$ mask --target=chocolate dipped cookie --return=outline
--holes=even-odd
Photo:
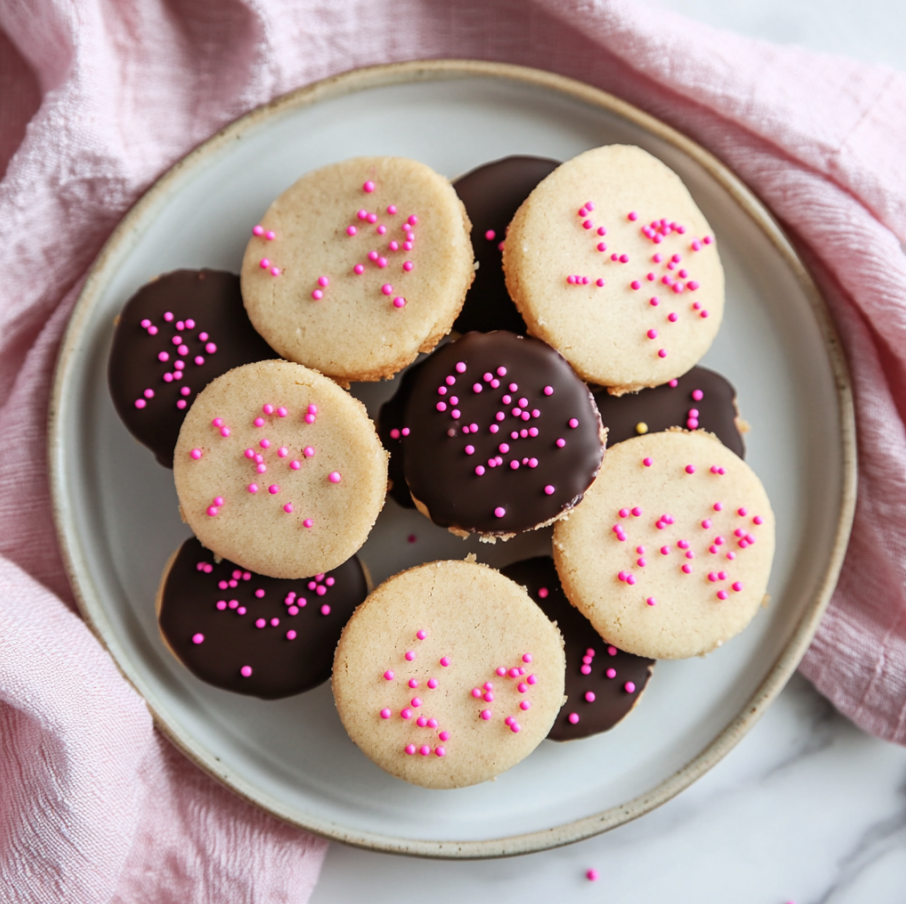
[[[165,567],[157,597],[157,613],[160,630],[167,647],[197,678],[222,689],[266,699],[278,699],[307,691],[329,679],[335,648],[346,622],[368,593],[366,575],[360,562],[355,556],[329,572],[298,580],[283,580],[252,573],[227,560],[219,560],[193,537],[183,543]]]
[[[606,437],[590,392],[561,355],[540,340],[501,331],[485,334],[472,332],[438,350],[420,366],[407,404],[402,442],[406,480],[417,507],[437,524],[463,535],[474,532],[488,538],[507,537],[554,522],[577,506],[601,467]]]
[[[278,356],[254,329],[243,307],[238,276],[223,271],[204,270],[178,270],[155,278],[131,297],[117,319],[108,365],[108,382],[114,406],[129,431],[140,442],[149,448],[161,465],[172,468],[174,450],[183,420],[198,393],[212,380],[237,366]]]

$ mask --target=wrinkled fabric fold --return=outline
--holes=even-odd
[[[504,61],[555,71],[610,91],[682,130],[732,167],[774,211],[809,264],[837,322],[851,369],[857,408],[860,473],[855,529],[839,586],[801,670],[849,717],[878,736],[906,744],[906,532],[897,529],[906,506],[906,256],[906,77],[888,68],[746,39],[626,0],[393,0],[11,0],[0,7],[0,211],[0,521],[0,666],[0,898],[11,901],[156,902],[308,901],[326,845],[251,808],[198,770],[154,730],[146,709],[76,613],[55,538],[47,473],[46,420],[56,350],[91,263],[124,213],[167,167],[232,119],[284,92],[354,67],[418,58],[451,57]]]

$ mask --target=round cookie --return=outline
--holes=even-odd
[[[658,659],[684,658],[709,652],[745,629],[764,600],[774,549],[774,516],[767,496],[755,472],[714,437],[703,432],[668,431],[629,439],[609,449],[605,466],[583,502],[569,520],[556,524],[554,532],[554,558],[566,595],[603,636],[627,652]]]
[[[686,374],[661,386],[619,396],[615,396],[602,389],[593,394],[603,422],[608,431],[608,441],[611,446],[633,437],[677,427],[691,430],[702,429],[715,435],[725,445],[741,458],[745,458],[745,447],[739,426],[746,426],[739,418],[734,387],[722,375],[697,365]]]
[[[503,255],[507,286],[531,333],[559,349],[584,379],[608,387],[615,395],[661,384],[688,371],[706,353],[721,323],[724,303],[724,275],[710,227],[678,176],[658,160],[638,147],[613,145],[587,151],[560,166],[533,191],[512,220]]]
[[[419,566],[389,578],[358,608],[344,630],[336,652],[332,681],[337,710],[350,737],[372,761],[395,777],[429,788],[460,788],[491,779],[525,758],[545,738],[563,701],[564,667],[563,640],[555,627],[519,586],[490,568],[467,561],[440,561]]]
[[[387,378],[414,360],[419,351],[430,351],[451,328],[474,274],[468,217],[450,183],[425,165],[412,160],[390,157],[360,157],[333,164],[306,174],[275,200],[253,232],[246,250],[241,273],[243,298],[252,324],[282,356],[315,369],[343,383]]]
[[[108,364],[108,382],[114,406],[130,433],[151,450],[160,464],[172,469],[174,449],[182,422],[197,393],[214,378],[242,364],[277,357],[251,325],[242,303],[238,276],[223,271],[203,270],[181,270],[158,276],[132,296],[117,319]]]
[[[282,361],[267,361],[238,368],[216,379],[198,396],[182,426],[175,452],[174,475],[182,516],[205,547],[250,571],[274,577],[294,579],[328,571],[350,558],[365,541],[383,505],[387,482],[387,456],[361,403],[331,380],[298,364]]]
[[[523,320],[507,292],[502,265],[503,242],[509,224],[519,207],[537,184],[559,166],[558,161],[528,156],[512,156],[480,166],[454,181],[453,185],[464,205],[471,224],[471,240],[478,268],[462,309],[454,324],[454,329],[461,333],[472,331],[487,332],[500,329],[523,335],[527,330]]]
[[[501,573],[525,588],[529,595],[561,632],[565,642],[567,699],[547,737],[555,741],[571,741],[607,731],[623,720],[637,705],[650,677],[656,661],[624,652],[601,638],[587,619],[569,603],[563,591],[552,558],[548,556],[540,556],[514,563],[501,569]]]
[[[601,466],[605,436],[590,391],[555,349],[538,340],[499,331],[488,334],[473,332],[439,349],[421,365],[406,408],[405,427],[409,434],[402,437],[406,480],[417,507],[435,523],[459,533],[476,532],[486,537],[506,537],[553,522],[576,507]]]
[[[157,612],[160,631],[167,647],[196,677],[222,689],[266,699],[279,699],[309,690],[329,679],[336,645],[346,622],[368,593],[366,574],[356,556],[329,572],[293,582],[250,573],[225,560],[218,560],[193,537],[183,543],[165,567],[157,597]]]

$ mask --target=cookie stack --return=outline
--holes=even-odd
[[[773,516],[761,483],[745,463],[734,390],[721,376],[696,366],[719,329],[724,303],[723,271],[710,227],[676,174],[639,148],[611,145],[562,163],[523,156],[496,161],[451,184],[422,164],[399,158],[356,158],[307,174],[277,198],[252,231],[239,277],[213,271],[180,271],[151,282],[126,305],[116,328],[109,370],[113,401],[130,430],[173,470],[181,513],[195,534],[166,564],[157,603],[163,641],[197,677],[228,690],[268,698],[300,693],[332,677],[338,711],[350,738],[390,774],[429,788],[456,788],[491,778],[523,759],[544,739],[572,740],[610,729],[636,706],[656,659],[701,655],[743,630],[762,603],[773,552]],[[388,484],[395,505],[414,506],[440,528],[492,542],[552,526],[551,556],[514,563],[499,572],[474,560],[429,562],[395,575],[369,594],[368,574],[357,557],[383,506]],[[399,386],[374,423],[348,389],[353,382],[394,378]]]

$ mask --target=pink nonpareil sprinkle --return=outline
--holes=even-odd
[[[586,871],[586,878],[590,881],[597,881],[599,877],[599,872],[595,869],[592,868]]]

